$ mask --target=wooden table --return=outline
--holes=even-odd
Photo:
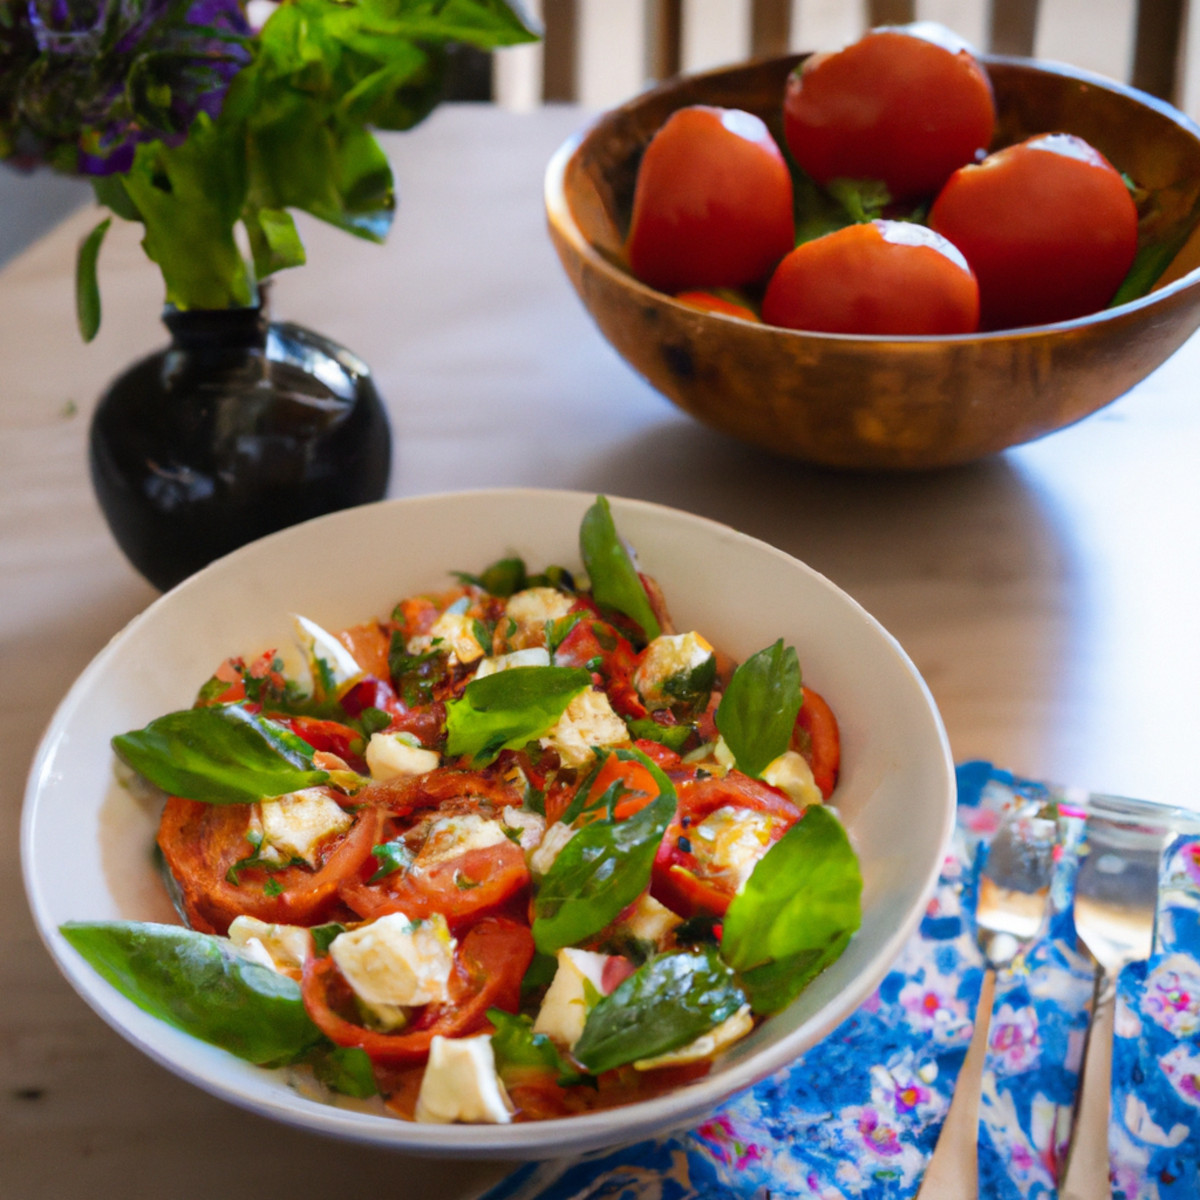
[[[882,621],[913,657],[940,704],[956,759],[983,757],[1026,775],[1200,808],[1191,755],[1200,725],[1200,470],[1200,342],[1196,338],[1134,392],[1078,427],[975,466],[912,477],[857,477],[810,469],[728,441],[679,413],[626,367],[595,331],[560,270],[544,230],[540,177],[553,149],[586,118],[579,109],[553,107],[521,116],[482,106],[445,106],[416,131],[388,140],[402,195],[395,231],[384,249],[306,224],[310,266],[278,278],[272,309],[342,341],[372,365],[392,415],[397,448],[391,490],[397,496],[483,485],[546,485],[644,498],[704,514],[774,543],[828,575]],[[7,832],[0,869],[0,1195],[24,1200],[85,1194],[151,1200],[319,1199],[333,1195],[465,1195],[498,1173],[486,1164],[435,1164],[314,1138],[245,1114],[178,1081],[111,1033],[62,980],[38,940],[23,899],[16,834],[26,770],[53,709],[87,661],[156,594],[124,561],[93,502],[85,463],[89,412],[106,383],[133,360],[162,344],[160,278],[141,253],[133,226],[115,230],[101,256],[104,327],[92,346],[81,344],[73,323],[73,248],[98,215],[80,212],[0,272],[0,762],[0,816]]]

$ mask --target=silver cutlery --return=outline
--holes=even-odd
[[[1011,965],[1018,955],[1034,941],[1042,927],[1048,908],[1058,830],[1054,809],[1032,801],[1004,815],[991,841],[981,870],[976,907],[977,938],[986,966],[976,1011],[976,1027],[970,1051],[962,1069],[940,1137],[918,1194],[919,1200],[947,1195],[975,1195],[975,1185],[962,1178],[963,1164],[955,1162],[949,1150],[956,1145],[974,1144],[978,1118],[980,1084],[985,1062],[997,972]]]
[[[1097,963],[1096,983],[1076,1106],[1076,1118],[1067,1158],[1067,1195],[1099,1199],[1110,1194],[1107,1181],[1107,1115],[1111,1082],[1111,1011],[1118,975],[1125,966],[1148,958],[1152,950],[1161,853],[1168,839],[1177,832],[1200,831],[1200,818],[1187,810],[1119,797],[1092,794],[1078,802],[1086,817],[1086,850],[1077,879],[1074,918],[1080,942]]]

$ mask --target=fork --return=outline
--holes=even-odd
[[[1197,827],[1196,815],[1176,808],[1119,797],[1091,794],[1080,802],[1086,817],[1087,852],[1080,867],[1075,896],[1075,924],[1080,942],[1098,964],[1091,1019],[1087,1032],[1073,1133],[1067,1156],[1067,1195],[1094,1198],[1108,1195],[1107,1113],[1111,1084],[1111,1014],[1118,976],[1127,965],[1148,958],[1152,949],[1161,851],[1173,831]]]
[[[976,1193],[976,1182],[963,1178],[964,1170],[974,1170],[974,1157],[967,1163],[956,1160],[954,1147],[976,1144],[980,1083],[984,1069],[997,973],[1010,965],[1031,944],[1041,930],[1048,905],[1058,831],[1055,819],[1039,800],[1023,804],[1005,815],[984,854],[975,912],[978,941],[986,965],[976,1010],[976,1029],[939,1140],[918,1194],[919,1198]]]

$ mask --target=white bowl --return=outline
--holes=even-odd
[[[41,936],[68,980],[102,1018],[152,1058],[220,1098],[316,1132],[422,1154],[525,1158],[560,1156],[626,1143],[693,1124],[735,1093],[782,1067],[834,1028],[871,994],[916,926],[939,871],[952,826],[955,799],[953,766],[943,728],[929,692],[904,650],[859,605],[812,569],[763,543],[708,520],[648,503],[610,498],[618,532],[637,549],[641,568],[659,579],[679,628],[695,628],[736,656],[743,657],[783,637],[797,647],[805,680],[824,694],[841,720],[844,765],[835,800],[860,856],[865,881],[863,923],[844,955],[791,1004],[730,1051],[707,1077],[665,1096],[622,1108],[564,1119],[502,1126],[430,1126],[325,1103],[295,1091],[284,1072],[254,1067],[147,1016],[100,978],[65,942],[57,930],[66,920],[174,920],[150,855],[157,819],[116,782],[109,738],[192,702],[196,689],[226,656],[292,644],[290,613],[300,612],[331,630],[386,613],[404,595],[449,585],[452,570],[477,571],[504,555],[519,553],[534,570],[553,564],[578,567],[578,524],[593,495],[572,492],[500,490],[427,496],[353,508],[282,531],[223,558],[156,601],[108,644],[71,688],[44,735],[28,781],[21,833],[26,890]]]

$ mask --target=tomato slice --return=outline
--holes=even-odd
[[[354,770],[365,773],[367,769],[363,758],[364,742],[360,732],[338,721],[302,715],[294,716],[276,713],[265,713],[270,719],[287,727],[316,750],[331,753],[338,756]]]
[[[574,626],[555,651],[554,660],[558,665],[584,667],[599,675],[614,711],[624,717],[639,719],[646,716],[647,712],[632,681],[638,655],[631,642],[612,625],[596,617],[585,617]]]
[[[237,883],[228,879],[230,869],[250,855],[252,849],[246,839],[251,810],[249,805],[216,805],[171,796],[165,804],[157,841],[178,887],[183,908],[193,929],[225,935],[231,921],[242,913],[272,923],[311,925],[327,920],[340,909],[339,884],[366,863],[382,829],[383,812],[373,807],[360,808],[350,829],[326,843],[316,869],[298,864],[270,870],[249,865],[237,871]]]
[[[441,912],[452,930],[456,931],[486,915],[523,901],[530,887],[530,875],[523,850],[510,840],[495,845],[471,850],[425,867],[398,871],[373,883],[356,880],[345,881],[340,888],[341,899],[362,919],[374,919],[387,913],[400,912],[415,920]]]
[[[344,903],[364,920],[399,911],[415,919],[441,912],[455,931],[505,907],[523,902],[531,882],[523,850],[508,840],[425,864],[420,861],[420,844],[410,847],[418,857],[414,869],[401,869],[371,883],[378,862],[371,856],[354,875],[344,877],[339,889]],[[427,774],[370,784],[356,795],[356,801],[378,807],[386,814],[379,841],[387,842],[409,833],[432,809],[445,816],[479,815],[490,818],[503,807],[520,805],[521,795],[499,774],[439,768]]]
[[[426,1061],[433,1036],[461,1037],[487,1028],[486,1010],[494,1006],[514,1013],[519,1007],[521,981],[534,954],[532,933],[525,923],[505,918],[485,918],[468,930],[457,948],[450,1001],[447,1005],[429,1005],[420,1011],[411,1025],[401,1032],[387,1033],[371,1030],[342,1014],[352,1010],[352,994],[331,957],[311,957],[305,964],[301,994],[308,1014],[327,1037],[337,1045],[363,1049],[374,1062],[385,1065],[417,1064]]]
[[[815,781],[824,798],[828,800],[836,785],[840,768],[840,735],[838,723],[832,709],[820,694],[805,686],[802,690],[803,700],[797,720],[796,730],[805,736],[794,738],[794,745],[804,756],[808,762]]]
[[[764,851],[801,817],[801,810],[776,789],[734,770],[725,776],[678,781],[679,802],[676,813],[663,838],[652,871],[650,895],[682,916],[723,916],[740,883],[734,873],[708,861],[706,856],[697,852],[694,828],[720,809],[750,810],[767,818],[761,827]]]
[[[424,809],[450,806],[460,811],[477,809],[481,803],[488,803],[497,808],[522,803],[522,796],[499,772],[467,771],[451,767],[440,767],[419,776],[405,776],[369,783],[355,795],[355,804],[366,804],[381,808],[393,815],[400,816]]]

